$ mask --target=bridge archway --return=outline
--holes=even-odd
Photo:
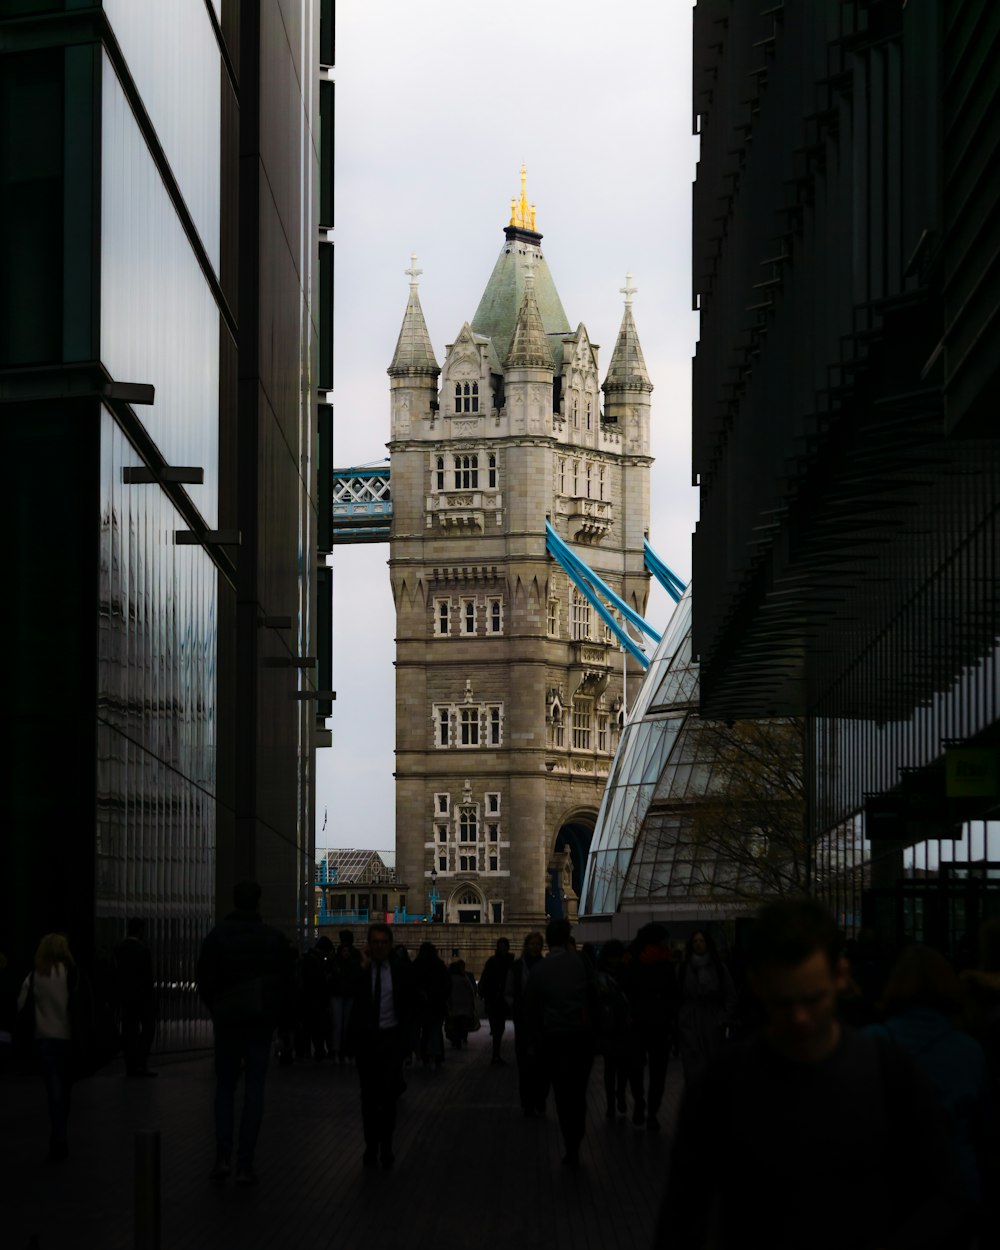
[[[546,914],[550,917],[575,919],[578,901],[580,897],[591,843],[596,825],[597,811],[591,808],[581,808],[566,814],[560,822],[553,843],[549,866],[545,900]],[[569,851],[570,865],[566,864],[566,851]]]
[[[449,923],[486,924],[487,916],[486,901],[478,888],[470,882],[465,881],[460,883],[448,898],[444,920]]]

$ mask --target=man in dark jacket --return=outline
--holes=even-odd
[[[393,936],[390,926],[376,923],[370,926],[367,945],[362,949],[361,964],[351,1016],[351,1032],[360,1084],[365,1147],[363,1162],[366,1167],[374,1167],[380,1156],[383,1168],[389,1169],[394,1161],[392,1146],[398,1097],[404,1087],[402,1068],[416,1007],[412,969],[409,962],[392,959]]]
[[[158,1074],[148,1068],[148,1057],[152,1045],[155,1027],[155,984],[150,951],[144,940],[145,924],[142,918],[132,917],[127,920],[126,937],[115,946],[113,954],[116,996],[120,1013],[121,1034],[127,1077],[154,1077]]]
[[[588,962],[571,946],[571,924],[563,918],[548,922],[545,935],[550,954],[531,972],[524,986],[522,998],[524,1016],[528,1022],[531,1037],[538,1040],[543,1070],[552,1086],[566,1152],[563,1163],[575,1167],[579,1162],[579,1150],[585,1133],[586,1093],[594,1052],[597,1011],[597,992],[594,974]]]
[[[706,1071],[684,1092],[654,1247],[658,1250],[733,1250],[764,1245],[771,1250],[832,1250],[845,1246],[865,1250],[952,1250],[970,1244],[963,1226],[962,1193],[943,1111],[906,1053],[892,1044],[854,1031],[838,1019],[837,999],[849,976],[832,916],[814,899],[788,899],[764,907],[749,938],[750,981],[767,1017],[764,1032],[712,1056]]]
[[[348,928],[340,932],[338,948],[329,959],[332,1027],[331,1052],[341,1063],[351,1055],[350,1032],[350,1016],[361,968],[361,954],[355,949],[353,934]]]
[[[522,955],[514,961],[507,975],[505,990],[506,1006],[514,1027],[515,1056],[518,1068],[520,1104],[526,1116],[531,1117],[544,1114],[549,1085],[541,1060],[539,1040],[531,1035],[531,1022],[525,1015],[523,1004],[523,992],[532,970],[543,962],[542,954],[544,939],[540,932],[531,932],[524,938]]]
[[[215,1101],[216,1161],[211,1177],[222,1181],[230,1175],[234,1133],[234,1097],[241,1066],[245,1068],[245,1095],[238,1142],[236,1181],[242,1184],[256,1184],[253,1157],[263,1113],[263,1090],[273,1033],[292,987],[287,945],[281,933],[264,924],[259,914],[260,886],[254,881],[239,883],[234,890],[235,911],[209,933],[202,946],[197,969],[198,991],[212,1014],[215,1043],[216,1091]]]
[[[676,1032],[678,989],[666,928],[660,924],[652,923],[641,928],[620,967],[619,982],[630,1004],[633,1024],[630,1083],[633,1100],[633,1126],[656,1132],[660,1127],[658,1116],[664,1092],[669,1053]],[[644,1089],[646,1067],[649,1085]]]
[[[507,1015],[505,992],[507,975],[514,961],[507,938],[501,937],[496,941],[495,954],[486,961],[478,986],[478,992],[484,1001],[489,1022],[492,1044],[492,1064],[503,1065],[501,1049]]]

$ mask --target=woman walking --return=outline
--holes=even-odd
[[[733,1025],[737,999],[735,987],[730,973],[718,955],[712,938],[702,930],[697,930],[689,937],[678,979],[680,999],[678,1022],[679,1047],[686,1084],[690,1083],[703,1069],[711,1055],[724,1044],[726,1026]]]
[[[67,1126],[72,1084],[72,1031],[71,1004],[78,985],[78,972],[64,934],[52,933],[42,938],[35,955],[33,969],[22,985],[18,1001],[18,1011],[25,1007],[33,1014],[34,1049],[40,1065],[46,1089],[50,1122],[50,1161],[60,1161],[68,1156]]]

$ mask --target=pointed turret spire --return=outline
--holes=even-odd
[[[515,323],[510,349],[504,367],[532,367],[553,368],[553,360],[534,290],[534,273],[529,263],[524,272],[524,292]]]
[[[440,374],[440,368],[437,364],[419,299],[417,279],[423,271],[416,267],[417,256],[411,253],[411,266],[406,272],[410,279],[410,288],[407,306],[392,362],[388,369],[389,376],[428,375],[436,377]]]
[[[629,272],[626,276],[626,285],[620,290],[625,296],[625,306],[623,318],[603,389],[606,395],[613,392],[636,391],[652,392],[653,387],[649,378],[632,313],[632,298],[637,289],[632,286],[632,276]]]

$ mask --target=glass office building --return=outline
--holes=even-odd
[[[651,918],[667,924],[678,937],[697,924],[715,926],[719,937],[732,941],[735,920],[751,915],[761,899],[787,883],[788,866],[780,862],[780,843],[772,837],[767,871],[763,859],[766,818],[752,783],[753,762],[746,766],[738,754],[756,727],[721,726],[699,715],[699,666],[691,647],[693,590],[690,585],[674,612],[653,657],[621,738],[598,816],[578,910],[585,938],[628,937]],[[777,723],[764,729],[784,752],[796,740]],[[767,806],[773,816],[794,801],[786,794],[770,793]],[[800,758],[789,752],[789,776],[801,776]],[[769,778],[757,772],[766,789],[774,791]],[[800,807],[791,817],[801,822]]]
[[[694,647],[701,660],[701,710],[712,718],[799,715],[809,723],[809,797],[818,889],[849,928],[870,923],[892,943],[915,937],[952,949],[1000,906],[1000,715],[1000,610],[1000,448],[995,401],[1000,347],[996,267],[1000,188],[991,172],[1000,135],[1000,83],[992,57],[1000,39],[1000,11],[986,0],[957,0],[949,5],[827,1],[768,9],[742,0],[698,0],[694,21],[694,117],[701,148],[694,198],[693,295],[701,330],[693,367],[693,470],[700,492],[700,519],[694,542]]]
[[[331,333],[332,288],[320,292],[319,153],[333,154],[329,134],[319,135],[320,5],[214,0],[106,0],[102,8],[36,0],[4,0],[0,15],[0,393],[7,442],[5,508],[13,553],[9,710],[14,748],[5,793],[2,950],[21,965],[47,929],[66,930],[79,957],[98,968],[131,914],[145,917],[161,989],[161,1044],[187,1046],[205,1037],[192,981],[197,948],[240,877],[260,879],[267,916],[295,938],[311,912],[312,777],[322,679],[329,686],[329,638],[317,635],[319,343]]]

